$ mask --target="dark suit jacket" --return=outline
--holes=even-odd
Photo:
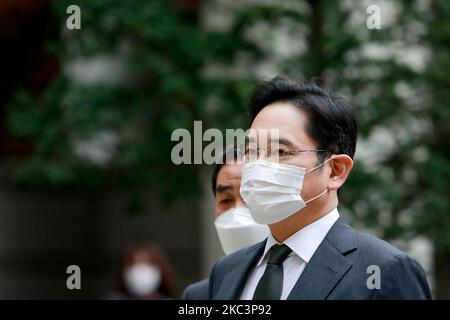
[[[372,236],[357,232],[348,225],[343,219],[339,218],[332,227],[312,257],[290,293],[287,299],[431,299],[431,295],[424,270],[416,261],[387,243]],[[210,299],[239,299],[249,274],[251,272],[264,251],[266,240],[222,258],[216,263],[210,275],[209,289]],[[367,270],[370,265],[377,265],[380,269],[381,289],[368,289],[367,280],[374,273]]]
[[[209,287],[209,279],[205,279],[203,280],[195,283],[188,286],[184,291],[181,297],[181,300],[207,300],[209,299],[209,295],[208,291]]]

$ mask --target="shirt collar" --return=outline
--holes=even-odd
[[[339,213],[336,207],[330,212],[319,219],[301,229],[282,242],[287,245],[292,251],[291,255],[294,254],[298,255],[302,260],[308,263],[328,232],[339,217]],[[278,242],[273,236],[272,233],[269,233],[264,252],[256,266],[260,266],[266,257],[269,250],[273,245],[278,244]]]

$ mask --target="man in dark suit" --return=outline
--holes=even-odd
[[[314,84],[302,84],[282,78],[276,78],[256,86],[250,104],[251,128],[245,150],[245,159],[240,192],[248,206],[255,221],[269,225],[271,233],[264,241],[224,257],[216,263],[210,275],[209,292],[211,299],[416,299],[431,299],[431,294],[424,271],[416,261],[380,239],[357,232],[348,225],[338,212],[338,190],[345,182],[352,168],[356,144],[356,122],[350,108],[342,98],[334,96]]]
[[[256,243],[266,238],[269,232],[267,226],[258,224],[254,222],[239,192],[241,183],[242,169],[243,164],[238,155],[238,150],[233,147],[227,150],[220,158],[221,161],[215,165],[212,177],[212,189],[215,199],[215,224],[221,244],[225,254],[229,254],[242,248]],[[207,300],[209,297],[208,291],[209,287],[209,282],[207,278],[196,283],[189,285],[184,291],[181,297],[182,300]]]

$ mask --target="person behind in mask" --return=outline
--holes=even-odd
[[[431,295],[424,270],[417,262],[387,243],[372,236],[355,231],[340,216],[338,209],[338,189],[342,187],[352,169],[357,137],[356,124],[352,111],[344,100],[311,83],[298,83],[285,78],[278,77],[256,86],[250,101],[251,128],[245,148],[245,157],[240,192],[256,222],[268,225],[271,231],[267,239],[257,244],[221,258],[212,269],[209,280],[211,299],[273,300],[296,299],[430,299]]]
[[[171,297],[174,278],[173,273],[173,269],[164,253],[157,245],[148,243],[144,243],[132,246],[126,250],[121,262],[120,270],[118,274],[116,288],[107,298],[111,300],[153,300],[166,299]]]
[[[215,165],[212,177],[212,190],[215,197],[215,219],[214,223],[223,250],[225,254],[230,254],[244,247],[250,246],[268,237],[269,230],[266,225],[257,224],[253,219],[248,209],[239,192],[241,183],[242,167],[243,164],[238,155],[237,149],[233,147],[228,149],[222,156],[221,162]],[[185,290],[180,298],[184,300],[204,300],[208,299],[208,278],[201,281],[190,285]]]

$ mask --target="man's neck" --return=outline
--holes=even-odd
[[[305,211],[301,210],[289,217],[277,223],[269,225],[269,227],[274,238],[279,242],[283,242],[287,239],[292,235],[310,224],[318,220],[329,213],[335,208],[337,207],[337,199],[335,203],[334,201],[326,206],[322,207],[320,211],[313,210]]]

